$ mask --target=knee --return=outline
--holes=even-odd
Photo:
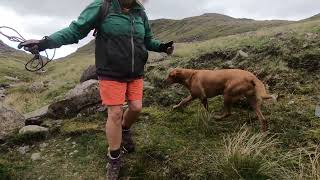
[[[131,112],[140,113],[142,110],[142,103],[134,103],[129,105],[129,109]]]
[[[108,120],[112,121],[116,123],[120,123],[120,125],[122,121],[123,111],[121,107],[110,107],[108,111]]]

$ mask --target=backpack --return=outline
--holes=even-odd
[[[103,0],[103,3],[100,9],[99,15],[96,26],[94,30],[93,36],[96,37],[102,23],[107,16],[108,16],[109,10],[111,3],[112,0]],[[139,15],[142,19],[144,24],[147,19],[147,15],[146,15],[145,11],[140,11]],[[122,11],[120,10],[116,10],[120,13]]]

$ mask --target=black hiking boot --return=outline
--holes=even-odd
[[[131,134],[130,130],[124,130],[122,133],[122,149],[124,153],[133,153],[135,150],[135,145],[132,138],[132,134]]]
[[[119,178],[120,171],[121,165],[121,156],[120,156],[117,158],[112,158],[110,157],[112,156],[108,155],[107,173],[107,180],[118,180]]]

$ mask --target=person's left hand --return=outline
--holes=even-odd
[[[163,52],[167,53],[169,55],[173,54],[174,50],[174,43],[173,41],[169,41],[171,42],[161,44],[160,47],[160,51]]]

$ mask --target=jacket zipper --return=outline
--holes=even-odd
[[[134,39],[134,18],[131,14],[131,38],[132,54],[132,72],[133,74],[135,70],[134,66],[135,68],[135,54]]]

